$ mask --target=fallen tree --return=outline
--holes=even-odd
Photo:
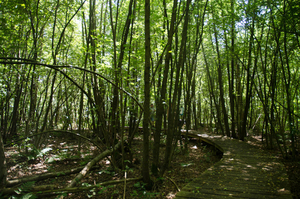
[[[60,176],[63,176],[79,172],[80,171],[84,168],[84,166],[80,166],[82,167],[79,167],[68,170],[56,172],[52,172],[41,174],[34,176],[28,176],[23,178],[8,180],[6,185],[7,187],[11,187],[19,184],[31,181],[40,181],[45,179],[52,178]],[[94,167],[91,169],[96,169],[101,167]]]
[[[82,168],[78,169],[79,170],[82,169],[79,174],[75,177],[67,187],[62,189],[54,189],[51,185],[36,187],[32,187],[29,191],[34,192],[41,191],[41,189],[46,190],[44,189],[48,190],[47,193],[50,192],[76,192],[76,190],[82,190],[80,191],[87,189],[88,191],[91,186],[87,188],[85,187],[81,187],[71,188],[73,187],[79,182],[80,182],[82,178],[86,176],[87,174],[92,168],[96,163],[113,153],[113,151],[114,151],[121,147],[121,142],[117,143],[113,148],[105,150],[105,151],[100,154],[88,163],[83,169]],[[106,185],[113,183],[120,183],[127,179],[116,181],[111,181],[98,184],[93,186],[97,187]],[[12,194],[17,189],[15,188],[5,188],[7,189],[3,189],[0,191],[4,194]],[[17,179],[15,182],[10,182],[13,183],[17,183]],[[138,178],[134,180],[138,180],[140,178]],[[20,178],[19,181],[20,183]],[[25,182],[24,180],[23,183]]]
[[[117,144],[111,149],[110,150],[108,149],[100,154],[88,163],[82,170],[72,181],[67,187],[68,188],[74,187],[76,184],[76,183],[80,182],[80,181],[89,171],[96,163],[103,159],[107,156],[113,153],[113,151],[114,151],[121,147],[121,142],[120,142]]]
[[[99,188],[99,187],[111,185],[118,184],[125,182],[136,181],[142,180],[142,177],[137,177],[139,178],[133,178],[116,180],[108,181],[96,184],[97,185],[94,185],[86,187],[80,187],[64,188],[60,188],[56,186],[52,185],[46,185],[38,186],[34,186],[27,190],[25,191],[35,194],[44,194],[48,193],[57,194],[68,193],[72,193],[90,190],[94,188]],[[10,195],[14,194],[17,189],[18,191],[18,188],[6,188],[0,191],[5,195]]]

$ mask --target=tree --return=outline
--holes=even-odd
[[[4,143],[53,129],[77,130],[81,134],[88,134],[108,149],[120,140],[128,143],[129,147],[136,136],[137,129],[143,127],[144,156],[142,170],[144,181],[150,185],[152,175],[158,177],[163,176],[168,169],[178,145],[183,146],[179,129],[179,116],[180,106],[184,107],[183,117],[186,121],[186,130],[205,127],[218,133],[245,140],[246,136],[259,132],[265,145],[270,148],[277,146],[285,157],[295,157],[299,139],[299,117],[297,113],[300,109],[299,100],[299,70],[298,63],[300,46],[299,37],[299,3],[295,1],[249,1],[245,0],[179,1],[145,1],[145,6],[136,0],[68,1],[55,0],[47,1],[14,1],[2,0],[0,10],[1,23],[0,38],[0,129]],[[26,144],[37,149],[47,142],[47,134],[41,134],[19,144],[21,151]],[[124,147],[119,151],[114,151],[111,160],[116,170],[124,167]],[[149,106],[154,99],[156,107],[155,128],[149,124]],[[166,141],[166,151],[162,162],[160,156],[162,138]],[[153,148],[148,139],[152,130],[154,137]],[[4,177],[5,163],[0,162],[0,168]],[[129,133],[125,134],[128,125]],[[187,141],[184,146],[187,152]]]
[[[165,65],[163,73],[163,79],[157,106],[156,117],[156,134],[161,133],[163,109],[166,107],[163,105],[167,103],[166,94],[167,84],[169,72],[171,58],[172,56],[172,44],[176,18],[177,8],[177,2],[178,1],[174,0],[173,3],[171,20],[170,25],[170,27],[168,27],[168,37],[167,48],[165,56]],[[158,160],[159,155],[158,157],[159,150],[158,149],[154,155],[156,155],[156,160]],[[156,168],[159,164],[155,163],[153,170],[157,170],[157,168]],[[168,147],[170,147],[171,143],[169,139]],[[169,110],[170,110],[171,106],[170,104],[169,106]],[[163,175],[164,171],[160,173]]]
[[[150,61],[151,57],[150,44],[150,0],[145,0],[145,59],[144,80],[144,114],[143,127],[144,131],[143,136],[143,157],[142,168],[143,180],[146,184],[147,182],[147,186],[149,189],[152,187],[152,183],[150,178],[149,169],[149,138],[150,132],[149,132],[150,110],[150,68],[151,64]]]

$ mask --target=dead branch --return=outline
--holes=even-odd
[[[74,187],[78,181],[79,183],[80,181],[89,171],[93,166],[94,165],[101,160],[112,153],[112,152],[116,150],[121,146],[121,142],[118,143],[118,144],[114,146],[114,148],[107,150],[100,154],[87,164],[84,168],[72,181],[67,187],[68,188]]]
[[[172,182],[175,186],[178,192],[180,192],[180,189],[175,182],[175,181],[170,178],[166,176],[166,178]]]

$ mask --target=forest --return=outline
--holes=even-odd
[[[79,170],[76,178],[70,180],[57,195],[70,193],[96,164],[103,160],[113,169],[109,171],[119,173],[118,180],[122,183],[130,169],[138,167],[138,179],[133,178],[143,190],[151,190],[168,173],[177,153],[188,155],[190,150],[187,132],[202,130],[245,141],[254,136],[265,149],[277,152],[283,160],[299,162],[300,140],[300,37],[300,1],[290,0],[113,0],[0,0],[0,190],[9,186],[9,168],[14,165],[32,161],[54,162],[77,157],[77,166],[84,166],[86,172]],[[54,145],[77,145],[63,154]],[[133,158],[137,139],[140,143],[141,159]],[[31,181],[23,183],[23,187],[32,185]],[[27,193],[25,198],[35,197]],[[102,188],[96,195],[106,191]],[[57,155],[50,157],[50,152]]]

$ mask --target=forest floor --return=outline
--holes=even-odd
[[[70,193],[64,198],[101,198],[106,199],[123,198],[124,188],[126,188],[125,193],[125,198],[165,198],[169,199],[174,198],[178,188],[181,188],[198,176],[216,162],[220,160],[220,157],[216,156],[214,150],[208,146],[204,146],[196,140],[190,140],[188,147],[189,151],[188,154],[183,154],[179,147],[175,151],[174,158],[170,167],[162,179],[156,179],[155,185],[151,191],[146,190],[144,184],[140,181],[127,182],[125,187],[124,183],[102,187],[83,192]],[[100,152],[95,147],[86,142],[82,142],[81,157],[78,156],[78,142],[74,139],[62,137],[51,137],[47,145],[43,146],[44,152],[37,159],[19,152],[16,147],[9,147],[5,148],[8,168],[8,180],[34,175],[39,175],[47,172],[62,171],[81,166],[85,166],[92,158],[96,156]],[[81,186],[90,186],[102,182],[121,179],[124,179],[124,172],[116,172],[111,169],[110,163],[107,159],[103,159],[98,164],[98,169],[92,170],[81,182]],[[141,135],[134,139],[132,146],[132,154],[136,164],[131,167],[126,169],[127,178],[135,178],[141,176],[141,165],[143,144]],[[300,161],[295,161],[283,160],[288,173],[292,191],[295,199],[300,199]],[[36,182],[35,185],[53,185],[60,188],[66,187],[77,174],[77,173],[64,176],[59,176]],[[247,142],[263,149],[267,152],[274,154],[279,152],[264,149],[258,137],[249,138]],[[39,195],[38,198],[58,198],[57,195],[51,195]],[[164,157],[165,147],[162,143],[160,154],[162,160]],[[22,194],[23,185],[17,185],[20,189]],[[153,157],[150,156],[150,162]]]
[[[300,160],[296,161],[291,161],[285,160],[287,161],[284,161],[285,166],[288,174],[291,187],[291,190],[293,195],[293,199],[300,199]]]
[[[116,198],[123,198],[124,189],[126,187],[125,198],[174,198],[176,193],[178,192],[177,188],[181,188],[186,184],[191,181],[215,163],[221,159],[215,155],[215,151],[208,146],[204,146],[196,140],[190,140],[188,147],[190,151],[185,155],[179,148],[175,150],[173,160],[170,167],[162,179],[156,179],[153,190],[149,191],[145,189],[145,185],[140,181],[127,182],[125,187],[124,183],[97,188],[85,192],[69,193],[66,198],[101,198],[105,199]],[[36,158],[18,152],[17,147],[11,147],[5,148],[8,168],[8,180],[34,175],[39,175],[47,172],[62,171],[86,165],[89,161],[99,153],[90,143],[83,143],[81,151],[80,159],[77,154],[78,150],[78,144],[76,140],[62,137],[52,137],[47,145],[43,146],[45,153]],[[119,173],[112,170],[110,163],[106,158],[98,163],[99,168],[90,172],[81,182],[81,186],[90,186],[101,182],[122,179],[124,179],[124,171]],[[132,154],[136,164],[132,168],[126,168],[127,178],[132,178],[141,177],[141,166],[143,142],[142,141],[142,136],[137,136],[132,143]],[[59,176],[36,182],[35,185],[54,185],[59,188],[66,187],[78,173],[64,176]],[[57,198],[57,194],[53,196],[48,194],[45,196],[39,194],[38,198]],[[162,143],[160,154],[162,160],[164,157],[165,147]],[[25,186],[18,185],[21,191]]]

